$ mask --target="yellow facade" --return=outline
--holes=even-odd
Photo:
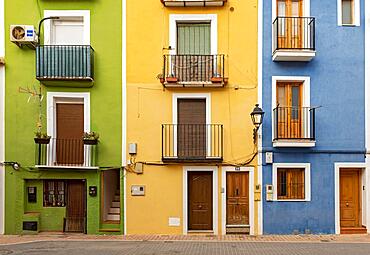
[[[248,161],[256,150],[253,141],[253,125],[250,115],[257,100],[257,19],[258,13],[257,0],[247,1],[227,1],[223,7],[166,7],[158,0],[147,0],[141,1],[129,0],[127,6],[127,142],[138,144],[137,154],[132,158],[137,162],[145,162],[142,175],[128,171],[126,175],[126,234],[181,234],[186,233],[184,225],[186,214],[184,210],[185,199],[184,188],[184,167],[197,166],[216,168],[217,180],[215,194],[217,198],[214,217],[214,234],[222,234],[225,224],[223,220],[224,201],[222,199],[224,192],[222,169],[230,165],[232,170],[235,165]],[[217,53],[225,55],[226,76],[230,79],[223,88],[164,88],[156,77],[163,69],[163,54],[167,53],[170,37],[170,18],[171,14],[217,14]],[[165,164],[161,162],[162,145],[161,136],[161,124],[173,123],[173,96],[178,93],[208,94],[210,101],[210,113],[211,123],[222,124],[224,129],[223,142],[223,162],[206,164],[194,162],[190,163]],[[261,201],[254,201],[254,211],[250,213],[254,221],[249,223],[254,229],[254,234],[258,234],[258,211]],[[131,196],[131,185],[145,185],[145,196]],[[257,162],[256,157],[248,166],[253,170],[254,178],[253,187],[258,184]],[[168,226],[171,217],[180,219],[180,226]],[[252,192],[252,200],[259,200]]]

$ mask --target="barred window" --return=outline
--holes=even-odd
[[[64,181],[60,181],[44,180],[44,197],[43,206],[46,207],[63,207],[66,205],[65,202],[65,198],[66,182]]]
[[[277,193],[278,199],[284,200],[285,199],[305,199],[305,168],[277,168]]]

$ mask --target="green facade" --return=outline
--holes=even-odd
[[[86,188],[93,186],[98,186],[98,194],[94,197],[89,195],[87,189],[87,234],[105,233],[100,230],[106,227],[112,228],[112,225],[104,225],[101,219],[101,175],[104,170],[113,168],[120,169],[120,185],[122,186],[121,156],[122,152],[122,64],[122,28],[121,1],[113,0],[60,0],[56,1],[42,0],[35,1],[13,0],[5,0],[6,56],[5,129],[6,134],[5,149],[6,153],[5,157],[6,161],[18,162],[21,166],[20,170],[15,170],[10,166],[6,166],[5,189],[5,234],[22,234],[22,223],[25,218],[38,218],[40,231],[60,231],[64,228],[61,220],[65,214],[65,208],[43,207],[43,179],[79,179],[86,180]],[[9,26],[15,24],[35,25],[36,30],[39,22],[43,17],[44,10],[90,10],[90,43],[94,50],[94,82],[92,87],[81,88],[66,80],[64,86],[43,86],[36,78],[36,51],[26,47],[20,48],[9,40]],[[33,140],[39,110],[37,100],[32,96],[28,103],[29,94],[19,93],[19,87],[34,87],[38,90],[40,86],[44,97],[42,102],[43,124],[43,130],[46,131],[46,92],[90,92],[90,130],[98,132],[100,136],[98,147],[98,162],[99,169],[80,169],[64,168],[40,169],[35,167],[35,144]],[[37,203],[29,203],[26,198],[27,192],[27,186],[37,187]],[[113,226],[123,232],[123,213],[122,205],[123,189],[121,186],[121,224]],[[41,45],[44,40],[41,32]]]

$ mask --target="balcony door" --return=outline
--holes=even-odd
[[[58,165],[82,165],[84,162],[84,147],[82,138],[84,130],[84,103],[57,103],[56,106],[56,161]]]
[[[300,18],[303,17],[303,0],[277,0],[277,6],[278,28],[278,32],[279,48],[288,49],[298,49],[302,48],[303,28],[303,20]]]
[[[177,121],[178,125],[177,130],[177,142],[178,147],[177,148],[178,158],[187,159],[204,159],[206,156],[206,99],[178,99],[177,114]]]
[[[278,82],[277,85],[277,116],[278,125],[277,136],[280,139],[297,139],[302,137],[302,90],[303,84],[299,82]]]
[[[179,80],[179,82],[204,82],[209,81],[213,73],[213,58],[211,55],[211,25],[209,21],[204,23],[177,23],[177,41],[176,56],[173,56],[173,68],[174,74]]]
[[[84,45],[84,26],[83,17],[62,17],[62,19],[52,21],[51,32],[51,45]]]

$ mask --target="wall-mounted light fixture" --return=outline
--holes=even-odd
[[[262,124],[264,115],[264,111],[259,107],[259,104],[256,104],[255,107],[250,115],[253,123],[255,127],[253,131],[253,136],[254,142],[256,145],[257,141],[257,133],[259,128]]]

